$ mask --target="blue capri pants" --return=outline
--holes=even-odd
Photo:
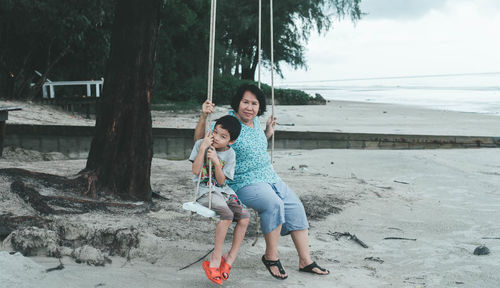
[[[282,223],[281,234],[283,236],[287,235],[292,231],[308,229],[309,227],[303,204],[292,189],[282,181],[273,184],[267,183],[258,183],[250,184],[241,188],[236,192],[238,197],[243,204],[257,211],[260,217],[261,230],[266,234],[273,231]]]

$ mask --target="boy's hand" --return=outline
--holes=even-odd
[[[217,165],[215,164],[219,163],[219,159],[218,159],[216,151],[214,147],[212,146],[210,146],[207,152],[207,156],[209,160],[211,160],[213,165]]]
[[[213,135],[211,133],[207,132],[201,144],[200,145],[200,150],[202,150],[204,151],[208,149],[212,145],[213,141]]]
[[[202,105],[202,116],[206,117],[214,112],[214,106],[216,105],[209,100],[206,100]]]

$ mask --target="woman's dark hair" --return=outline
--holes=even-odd
[[[259,110],[257,114],[257,116],[263,115],[265,111],[266,113],[266,100],[264,94],[261,89],[259,89],[256,85],[250,84],[245,84],[241,86],[240,86],[231,101],[231,106],[233,110],[237,113],[239,108],[239,105],[243,96],[246,91],[248,91],[255,95],[259,103]]]
[[[233,116],[229,115],[226,115],[216,120],[215,126],[220,125],[223,129],[227,130],[230,136],[230,141],[236,140],[238,137],[240,133],[241,129],[241,125],[237,118]]]

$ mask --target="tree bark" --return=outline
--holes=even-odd
[[[116,12],[113,26],[110,56],[107,64],[103,94],[98,103],[96,118],[96,132],[91,145],[86,167],[81,173],[88,177],[90,190],[93,195],[105,193],[115,195],[122,199],[140,200],[147,201],[151,200],[150,176],[152,155],[152,124],[150,108],[154,82],[154,73],[161,4],[162,0],[118,0],[116,6]]]
[[[242,64],[242,70],[241,79],[246,80],[250,80],[254,81],[255,77],[255,73],[257,65],[258,57],[258,53],[255,53],[251,47],[247,52],[243,58],[248,60],[242,62],[245,64]]]

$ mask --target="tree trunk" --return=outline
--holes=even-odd
[[[253,49],[249,50],[243,57],[247,61],[242,61],[242,70],[241,79],[246,80],[250,80],[254,81],[258,58],[258,53],[253,52]]]
[[[154,82],[154,73],[161,4],[162,0],[118,0],[116,6],[116,12],[113,26],[110,55],[107,65],[103,90],[103,94],[98,103],[96,118],[96,132],[91,145],[86,167],[81,173],[88,176],[89,184],[89,189],[92,194],[99,193],[111,194],[123,199],[140,200],[147,201],[151,200],[150,176],[152,155],[152,124],[150,108]]]

